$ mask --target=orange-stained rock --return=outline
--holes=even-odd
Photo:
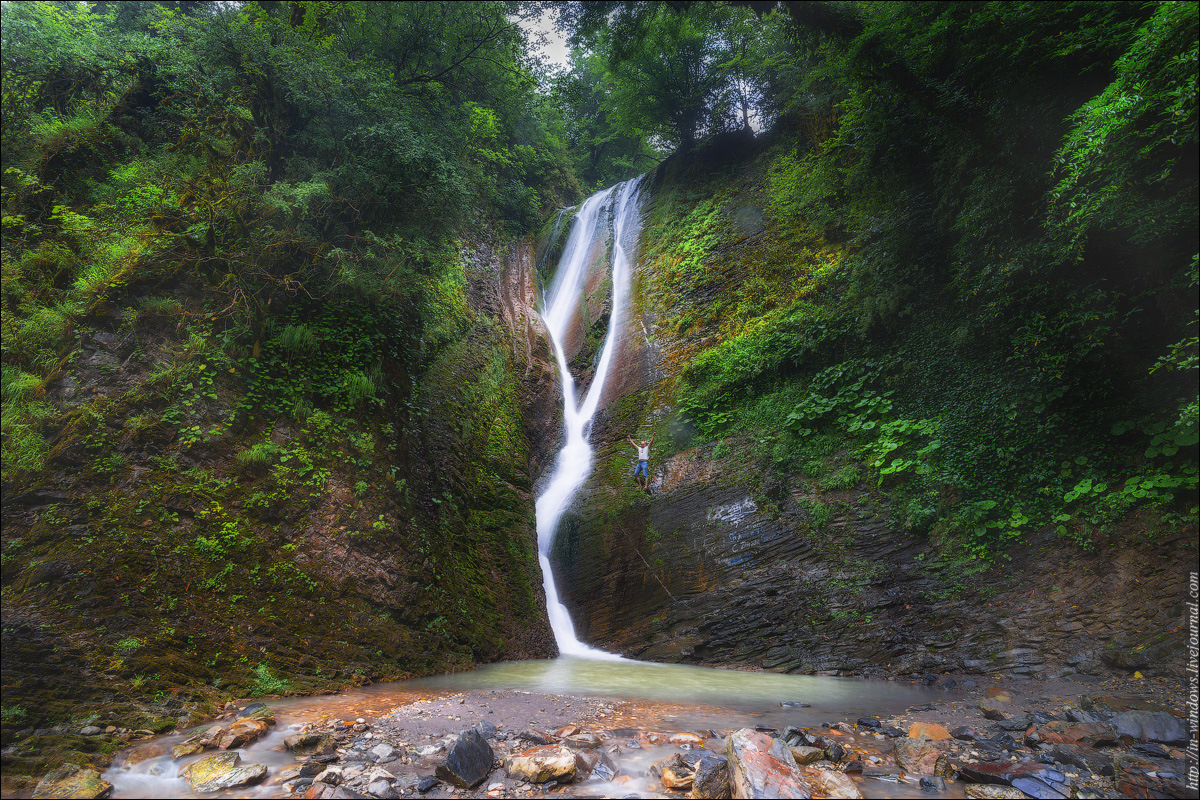
[[[802,798],[806,800],[813,795],[809,784],[784,743],[766,734],[750,728],[743,728],[731,734],[727,740],[726,753],[729,760],[729,775],[732,798]]]
[[[1074,723],[1063,721],[1052,721],[1043,725],[1032,726],[1025,732],[1025,739],[1028,744],[1047,743],[1080,744],[1092,746],[1105,743],[1116,743],[1117,733],[1113,727],[1102,723]]]
[[[944,752],[940,747],[925,740],[913,739],[896,739],[893,744],[896,762],[899,767],[909,774],[914,775],[932,775],[947,776],[950,771],[947,758]]]
[[[909,730],[909,737],[913,739],[947,740],[953,738],[948,730],[942,726],[934,724],[917,722],[912,724]]]

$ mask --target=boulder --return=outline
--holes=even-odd
[[[473,788],[483,782],[491,771],[494,755],[491,747],[478,729],[472,728],[461,732],[449,747],[445,761],[436,768],[435,773],[441,780],[461,788]]]
[[[369,783],[367,787],[367,794],[379,800],[396,800],[401,796],[392,783],[382,779],[377,779]]]
[[[113,785],[102,779],[100,772],[93,769],[81,767],[75,764],[66,763],[48,773],[37,785],[32,794],[33,798],[105,798],[111,795]]]
[[[668,789],[686,789],[691,787],[693,782],[693,768],[677,753],[656,762],[650,767],[650,772],[659,778],[663,786]]]
[[[859,789],[852,779],[843,773],[826,769],[809,767],[803,771],[812,788],[813,796],[823,798],[832,798],[836,800],[860,800],[863,796]]]
[[[946,787],[945,778],[938,776],[925,776],[920,778],[919,785],[923,791],[933,793],[941,793],[946,791]]]
[[[790,751],[798,765],[808,765],[820,760],[824,757],[824,752],[821,748],[801,746],[792,746]]]
[[[344,776],[344,769],[339,766],[333,765],[325,768],[314,777],[314,783],[321,783],[333,786],[339,785],[343,782]]]
[[[909,738],[914,739],[946,740],[952,738],[950,732],[944,727],[940,725],[917,722],[911,725],[908,734]]]
[[[132,766],[147,760],[164,756],[167,754],[166,748],[162,745],[154,743],[148,743],[139,746],[130,751],[125,758],[125,765]]]
[[[1127,736],[1137,741],[1147,741],[1178,745],[1186,745],[1188,741],[1188,730],[1184,722],[1170,713],[1163,711],[1133,710],[1117,714],[1111,719],[1118,735]]]
[[[950,774],[950,770],[947,758],[943,750],[937,746],[923,740],[911,739],[896,739],[893,743],[896,763],[904,772],[913,775],[935,775],[946,776]]]
[[[599,748],[603,743],[601,739],[594,734],[588,733],[578,733],[564,738],[562,744],[576,748],[585,748],[590,749]]]
[[[588,750],[575,750],[576,766],[576,780],[582,780],[591,774],[599,762],[600,758],[599,754],[594,751]]]
[[[268,732],[270,725],[265,719],[249,717],[237,720],[232,724],[217,738],[216,743],[219,748],[226,750],[242,747],[256,740]]]
[[[215,725],[210,727],[200,734],[199,741],[205,748],[215,746],[216,741],[224,734],[225,728],[220,725]]]
[[[811,798],[811,789],[791,754],[783,743],[766,734],[750,728],[744,728],[732,733],[727,740],[726,752],[729,762],[729,779],[732,798]]]
[[[284,746],[298,756],[316,756],[333,754],[336,749],[336,742],[330,734],[301,733],[288,736],[284,738]]]
[[[504,759],[504,766],[507,776],[532,783],[545,783],[552,780],[560,783],[573,782],[576,772],[576,761],[574,752],[565,746],[557,745],[547,745],[513,753]]]
[[[693,786],[692,797],[698,800],[725,800],[731,797],[729,778],[728,759],[720,755],[705,755],[696,765],[693,775]]]
[[[201,741],[199,736],[193,736],[172,748],[171,754],[174,759],[177,759],[203,751],[205,747]]]
[[[259,702],[250,704],[240,711],[236,718],[241,719],[258,719],[263,721],[270,725],[275,725],[275,717],[272,709],[265,703]]]
[[[205,793],[256,785],[266,778],[268,770],[265,766],[254,764],[240,765],[240,755],[232,752],[220,752],[204,757],[181,768],[179,775],[190,783],[194,791]]]

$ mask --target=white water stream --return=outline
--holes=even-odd
[[[565,440],[547,484],[536,502],[538,543],[549,621],[562,655],[619,660],[620,656],[587,646],[578,640],[570,615],[560,600],[551,565],[550,552],[560,520],[592,468],[592,449],[588,441],[591,423],[601,397],[628,305],[632,270],[631,255],[635,256],[640,229],[639,188],[642,181],[642,176],[594,194],[583,203],[575,218],[544,305],[542,317],[551,338],[562,381]],[[612,304],[608,329],[593,376],[582,402],[577,400],[575,383],[564,354],[564,340],[584,301],[587,274],[598,249],[609,257],[612,277]]]

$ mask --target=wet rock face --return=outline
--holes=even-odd
[[[32,795],[33,798],[104,798],[110,796],[113,789],[112,785],[102,779],[99,771],[68,763],[61,766],[47,774],[36,786]]]
[[[1176,626],[1186,588],[1186,565],[1196,557],[1186,537],[1150,543],[1138,535],[1142,523],[1132,518],[1094,553],[1084,553],[1051,534],[1026,537],[1010,562],[978,575],[947,567],[936,548],[894,525],[886,503],[862,484],[845,490],[794,492],[794,475],[776,474],[757,439],[731,437],[719,445],[686,449],[691,435],[678,421],[676,388],[681,370],[705,344],[677,332],[679,308],[664,314],[653,299],[640,294],[657,279],[642,266],[633,279],[633,295],[589,440],[595,449],[594,472],[560,525],[553,557],[559,584],[581,640],[638,658],[672,662],[736,664],[789,672],[1009,674],[1020,677],[1107,673],[1113,669],[1179,670],[1181,639],[1148,634]],[[651,455],[651,495],[632,496],[633,451],[625,443],[625,434],[646,435],[653,429],[660,434]],[[582,364],[587,328],[598,316],[581,314],[567,355]],[[734,222],[755,229],[754,214],[737,212]],[[596,281],[589,281],[589,302],[597,306]]]
[[[582,640],[635,657],[666,662],[736,664],[797,673],[837,672],[843,674],[957,672],[1025,677],[1108,673],[1107,661],[1087,654],[1099,649],[1135,648],[1151,634],[1177,625],[1178,599],[1186,590],[1187,544],[1183,539],[1081,553],[1051,534],[1029,538],[1007,563],[965,580],[927,565],[938,556],[930,545],[890,525],[888,508],[863,488],[826,493],[822,501],[832,513],[825,527],[814,526],[808,497],[768,497],[770,474],[741,453],[713,459],[711,448],[684,451],[652,465],[652,496],[623,496],[624,466],[607,475],[602,471],[626,455],[617,440],[625,434],[615,416],[597,425],[597,474],[560,527],[554,555],[559,582]],[[1182,669],[1183,658],[1160,657],[1152,668],[1161,673]],[[997,700],[991,718],[1008,713]]]

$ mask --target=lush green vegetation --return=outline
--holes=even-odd
[[[762,438],[763,464],[791,474],[814,457],[808,442],[832,435],[856,451],[904,525],[980,555],[1047,524],[1083,545],[1141,508],[1155,507],[1161,524],[1195,523],[1197,473],[1196,8],[1188,4],[896,4],[840,6],[824,25],[797,28],[793,53],[778,56],[805,75],[794,91],[770,94],[780,121],[754,151],[727,136],[667,165],[646,236],[657,279],[646,291],[682,338],[679,406],[702,440],[752,430]]]
[[[502,252],[591,189],[656,167],[638,303],[658,316],[670,380],[610,408],[612,425],[659,419],[672,447],[711,442],[714,457],[757,444],[759,483],[800,495],[816,528],[833,513],[815,493],[878,489],[900,522],[972,559],[1047,525],[1084,546],[1115,525],[1128,532],[1195,524],[1197,473],[1197,11],[1194,3],[802,3],[761,15],[757,3],[24,2],[3,4],[0,322],[3,391],[4,583],[6,665],[62,658],[65,674],[101,676],[70,691],[34,670],[5,685],[4,744],[13,732],[82,714],[170,725],[225,695],[310,690],[500,658],[538,618],[531,547],[529,449],[510,334],[468,298],[492,277],[480,251]],[[552,6],[575,46],[569,69],[553,74],[533,56],[516,18]],[[385,562],[388,580],[349,580],[345,571]],[[600,465],[603,481],[628,481],[615,456]]]
[[[2,297],[4,557],[5,647],[5,747],[15,731],[91,716],[135,728],[161,716],[174,726],[223,697],[313,690],[448,669],[524,651],[539,625],[525,436],[507,333],[467,301],[471,252],[503,252],[537,227],[547,212],[579,196],[560,116],[536,90],[542,76],[508,3],[37,3],[3,6],[3,200]],[[34,738],[21,746],[41,753],[13,768],[38,771],[58,747]],[[39,663],[66,658],[71,685],[40,673]]]

